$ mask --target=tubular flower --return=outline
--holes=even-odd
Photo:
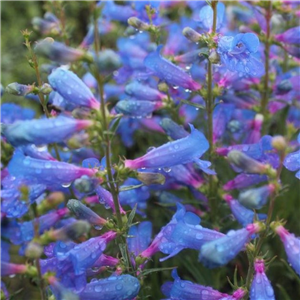
[[[274,229],[274,230],[279,236],[284,245],[285,251],[287,255],[288,261],[291,265],[297,274],[300,276],[300,239],[299,237],[295,237],[295,235],[288,232],[282,225],[274,223],[273,227],[271,223],[271,225]]]
[[[108,278],[98,280],[94,280],[87,284],[85,288],[79,295],[81,300],[97,300],[102,299],[109,300],[113,300],[117,299],[122,300],[131,300],[135,298],[139,292],[140,286],[138,279],[130,275],[125,275],[115,276],[113,275]]]
[[[223,187],[225,191],[236,189],[242,189],[248,187],[252,185],[255,185],[268,180],[268,178],[266,175],[252,174],[246,174],[242,173],[238,175],[237,175],[234,179],[227,182]]]
[[[280,34],[278,34],[274,37],[278,40],[276,41],[282,42],[288,44],[300,44],[300,26],[292,28],[291,28],[284,32]]]
[[[136,117],[146,117],[151,116],[152,113],[163,106],[163,102],[138,100],[132,99],[130,100],[125,100],[119,101],[115,107],[116,112],[121,113],[127,116]]]
[[[145,168],[165,168],[174,166],[180,164],[185,164],[190,162],[194,162],[205,172],[209,174],[214,174],[214,171],[207,168],[212,164],[209,162],[200,160],[199,157],[203,155],[204,151],[205,153],[209,147],[208,141],[202,133],[194,128],[194,126],[190,124],[191,134],[186,137],[168,143],[154,149],[150,151],[143,156],[134,160],[125,160],[125,166],[132,169]]]
[[[137,99],[141,99],[151,101],[162,101],[165,97],[166,99],[166,95],[155,89],[147,85],[142,84],[137,81],[134,81],[127,85],[126,84],[125,90],[126,94],[127,94]]]
[[[185,137],[189,135],[189,133],[181,126],[176,123],[172,120],[168,118],[165,118],[161,120],[160,124],[168,136],[170,136],[173,140],[177,140]]]
[[[243,248],[249,241],[252,237],[254,233],[260,232],[262,224],[256,223],[253,224],[249,224],[245,228],[234,231],[234,230],[229,231],[225,236],[209,242],[204,244],[201,248],[199,258],[202,263],[209,268],[213,268],[218,267],[224,265],[234,258]]]
[[[99,109],[100,103],[96,99],[90,90],[78,76],[74,73],[61,67],[54,70],[48,77],[51,87],[56,91],[67,101],[78,106],[81,106],[93,109]]]
[[[258,300],[262,299],[267,300],[275,300],[274,293],[273,289],[265,273],[265,268],[264,261],[259,259],[257,259],[254,264],[255,274],[251,285],[250,294],[250,300]]]
[[[10,263],[1,261],[1,275],[3,276],[7,276],[17,274],[25,274],[28,269],[28,267],[26,265]]]
[[[163,46],[159,45],[155,51],[151,53],[145,58],[144,63],[147,68],[154,72],[154,74],[162,80],[166,81],[169,84],[175,86],[179,86],[189,90],[199,90],[202,86],[196,82],[182,69],[161,56],[160,52]]]
[[[256,53],[258,52],[259,44],[259,39],[255,34],[251,33],[241,33],[234,36],[223,36],[219,41],[217,50],[221,58],[221,60],[229,70],[234,72],[238,72],[241,77],[244,75],[255,76],[261,77],[264,73],[264,67],[261,61],[256,58]]]
[[[32,158],[24,155],[20,150],[16,150],[11,160],[8,165],[8,169],[11,175],[18,178],[22,178],[26,181],[35,182],[49,186],[65,185],[68,186],[76,179],[84,175],[92,177],[97,171],[93,169],[78,167],[74,165],[63,162],[55,161],[47,161],[39,159]]]
[[[78,120],[64,116],[59,116],[55,118],[32,120],[20,121],[10,124],[4,126],[3,133],[9,143],[16,147],[29,144],[35,144],[37,145],[61,142],[68,138],[76,132],[91,126],[93,122],[89,120]]]
[[[233,196],[228,195],[224,195],[223,197],[228,204],[231,210],[233,215],[240,224],[244,227],[245,227],[249,224],[253,223],[253,222],[255,218],[255,213],[251,210],[248,209],[242,205],[236,200],[231,197]],[[264,214],[258,214],[258,218],[261,220],[266,219],[266,215]]]
[[[298,151],[290,153],[286,156],[284,162],[284,166],[290,171],[297,171],[296,176],[299,180],[300,178],[300,150],[298,150]],[[300,135],[299,133],[297,140],[300,145]]]

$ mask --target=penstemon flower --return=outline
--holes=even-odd
[[[214,174],[214,172],[208,168],[212,164],[207,161],[203,161],[198,158],[209,148],[208,143],[204,135],[199,131],[195,129],[193,125],[190,124],[191,132],[189,136],[170,142],[152,150],[143,156],[134,160],[125,160],[125,166],[132,169],[145,168],[163,168],[175,166],[179,164],[185,164],[190,162],[194,162],[205,172],[209,174]]]

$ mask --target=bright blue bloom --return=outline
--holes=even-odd
[[[99,109],[100,103],[96,100],[94,96],[90,90],[78,76],[74,73],[61,67],[54,70],[48,77],[49,82],[52,88],[60,94],[64,99],[64,100],[76,105],[95,109]]]
[[[108,20],[120,21],[123,22],[127,23],[127,21],[129,18],[137,15],[137,12],[130,7],[132,6],[126,5],[119,5],[114,3],[114,1],[103,1],[105,2],[101,2],[98,4],[103,4],[103,8],[101,12],[103,17],[104,17]]]
[[[242,205],[236,200],[234,199],[229,195],[225,195],[224,198],[228,204],[231,210],[233,215],[240,224],[245,228],[248,224],[252,224],[254,222],[255,214],[253,211],[248,209]],[[257,216],[259,220],[266,219],[266,215],[264,214],[258,214]]]
[[[298,150],[298,151],[290,153],[286,156],[284,162],[284,166],[290,171],[297,171],[296,176],[299,180],[300,178],[300,150]],[[297,140],[300,145],[300,135],[299,133]]]
[[[137,225],[131,226],[128,233],[127,242],[129,252],[133,252],[135,256],[137,256],[144,250],[148,247],[151,241],[152,230],[152,226],[151,222],[148,221],[144,221]]]
[[[131,300],[135,298],[139,292],[140,286],[138,279],[130,275],[123,275],[117,276],[113,275],[108,278],[104,279],[94,280],[87,284],[85,288],[79,295],[81,300],[97,300],[101,299],[110,300]]]
[[[33,119],[35,115],[35,111],[29,108],[24,108],[16,104],[12,103],[3,103],[1,106],[1,122],[5,124],[10,124],[15,122],[19,120],[29,120]]]
[[[251,33],[241,33],[234,37],[230,36],[225,36],[220,39],[217,50],[220,55],[222,61],[230,71],[239,73],[241,77],[244,75],[259,77],[264,74],[264,67],[262,62],[256,58],[256,53],[258,52],[259,44],[259,39],[255,34]]]
[[[3,129],[3,134],[9,143],[16,147],[28,144],[34,144],[38,145],[51,143],[60,142],[68,138],[77,131],[81,130],[92,125],[92,121],[86,120],[78,120],[64,116],[59,116],[55,118],[27,120],[25,121],[18,121],[12,124],[5,125]]]
[[[251,285],[250,294],[250,300],[262,300],[260,299],[269,300],[275,300],[274,292],[270,282],[267,277],[265,273],[264,261],[262,260],[256,260],[254,266],[255,270],[255,274]]]
[[[101,255],[105,249],[108,242],[116,237],[116,233],[111,231],[100,236],[92,238],[75,246],[74,248],[67,252],[63,258],[60,258],[62,265],[71,262],[74,269],[75,275],[80,275],[85,273],[86,269],[93,266],[93,265]]]
[[[201,85],[193,80],[191,76],[182,69],[160,55],[160,52],[163,46],[159,45],[156,50],[157,51],[152,52],[145,58],[144,62],[145,66],[153,72],[155,76],[165,81],[169,84],[175,86],[179,86],[189,90],[199,90],[201,87]]]
[[[210,5],[206,5],[200,9],[199,18],[201,23],[201,27],[202,27],[207,30],[211,30],[213,25],[213,10],[211,6]],[[219,2],[217,5],[217,24],[216,29],[219,30],[223,24],[225,16],[225,6],[223,3]]]
[[[32,158],[23,154],[20,150],[16,150],[13,156],[8,165],[8,169],[11,175],[24,180],[25,182],[34,183],[44,184],[48,186],[68,185],[76,179],[84,175],[91,176],[91,177],[95,174],[96,170],[78,167],[74,165],[63,162],[55,161],[47,161],[39,159]]]
[[[151,101],[160,101],[167,97],[167,96],[156,89],[155,89],[147,85],[142,84],[136,80],[125,86],[125,92],[132,97],[139,99]]]
[[[237,230],[232,230],[228,232],[225,236],[214,240],[204,244],[201,248],[199,258],[200,260],[206,267],[211,268],[219,267],[226,264],[231,260],[244,248],[245,244],[249,242],[253,235],[253,234],[259,231],[259,224],[250,224],[245,228]]]
[[[154,111],[162,107],[162,102],[154,101],[156,102],[152,101],[136,100],[133,99],[129,100],[123,100],[119,101],[115,107],[115,111],[118,113],[121,113],[128,116],[135,117],[147,117],[152,115],[153,111]]]
[[[238,201],[244,206],[250,209],[259,209],[263,207],[267,202],[268,198],[275,188],[274,185],[271,184],[257,188],[250,189],[242,192],[239,194]]]
[[[199,157],[203,155],[209,147],[208,141],[202,133],[194,128],[194,126],[190,124],[191,131],[190,135],[184,138],[165,144],[150,151],[143,156],[134,160],[125,160],[125,166],[129,168],[135,169],[144,168],[165,168],[174,166],[180,164],[186,164],[190,162],[194,162],[205,172],[209,174],[215,174],[212,170],[208,169],[211,164],[210,162],[200,160]]]
[[[189,135],[189,133],[181,126],[176,123],[172,120],[168,118],[163,118],[160,123],[161,127],[163,128],[167,135],[171,137],[173,140],[177,140],[185,137]]]
[[[300,44],[300,26],[292,28],[291,28],[286,31],[283,33],[276,35],[275,38],[280,42],[282,42],[288,44]]]
[[[212,287],[199,285],[186,280],[181,280],[177,273],[176,268],[172,272],[172,277],[174,278],[174,282],[168,282],[163,285],[161,289],[164,295],[169,298],[164,300],[196,300],[194,299],[201,300],[220,300],[230,295],[228,295],[220,292],[211,288]]]
[[[141,187],[123,191],[121,190],[119,194],[119,199],[121,206],[128,205],[133,209],[136,204],[137,206],[137,213],[142,214],[140,215],[145,216],[145,214],[144,210],[146,209],[147,205],[147,200],[149,199],[150,195],[149,189],[146,185]],[[124,187],[132,185],[137,185],[141,184],[141,182],[137,180],[132,178],[128,178],[120,188],[122,189]]]
[[[266,175],[252,174],[248,174],[242,173],[238,175],[233,179],[227,182],[223,187],[225,191],[231,190],[234,189],[243,189],[248,187],[254,185],[264,182],[265,182],[269,179],[268,178]]]

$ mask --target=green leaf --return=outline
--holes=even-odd
[[[115,134],[117,130],[121,120],[122,116],[121,116],[117,118],[116,118],[111,128],[111,132]]]
[[[134,218],[135,214],[136,214],[137,204],[135,204],[134,208],[133,208],[128,217],[128,219],[127,226],[130,227]]]
[[[129,260],[127,254],[126,244],[119,244],[119,246],[121,253],[122,257],[124,260],[126,268],[129,268]]]
[[[144,187],[144,184],[141,184],[137,185],[131,185],[123,187],[122,186],[119,190],[120,192],[122,191],[126,191],[142,187],[143,185]]]
[[[196,107],[196,108],[205,110],[205,107],[199,104],[184,100],[180,100],[180,103],[181,101],[184,105],[185,104]]]
[[[158,268],[148,269],[141,272],[139,276],[143,276],[147,275],[151,273],[158,272],[160,272],[168,270],[172,270],[177,267],[168,267],[166,268]]]

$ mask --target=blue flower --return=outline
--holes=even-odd
[[[105,1],[100,4],[104,3],[104,5],[102,9],[102,16],[109,20],[119,21],[127,23],[127,21],[130,17],[138,15],[137,14],[137,12],[130,7],[132,6],[126,5],[119,5],[114,3],[114,1]]]
[[[197,284],[193,283],[190,281],[180,279],[175,268],[172,272],[172,277],[174,278],[174,282],[168,282],[164,284],[161,288],[162,292],[169,298],[166,300],[193,300],[197,299],[202,300],[219,300],[224,299],[230,295],[225,294],[213,289],[208,286],[204,286]]]
[[[154,101],[138,100],[132,99],[130,100],[123,100],[119,101],[115,107],[115,109],[117,113],[121,113],[127,116],[136,117],[148,117],[152,115],[153,111],[157,110],[163,106],[163,102]]]
[[[29,108],[24,108],[16,104],[12,103],[3,103],[1,106],[1,122],[5,124],[10,124],[15,122],[19,120],[29,120],[33,119],[35,115],[35,111]]]
[[[298,151],[290,153],[286,156],[284,162],[284,166],[290,171],[297,171],[296,175],[295,175],[299,180],[300,178],[300,150],[298,150]],[[300,135],[299,133],[297,140],[300,145]]]
[[[167,96],[156,89],[149,86],[141,83],[137,81],[134,81],[127,85],[126,84],[125,90],[126,94],[127,94],[137,99],[152,101],[161,101],[165,98],[167,97]]]
[[[138,279],[130,275],[123,275],[117,276],[113,275],[108,278],[104,279],[94,280],[87,284],[85,288],[79,295],[81,300],[100,300],[98,299],[113,300],[117,299],[122,300],[131,300],[135,298],[139,292],[140,286]]]
[[[142,222],[138,225],[131,226],[128,233],[127,242],[129,252],[131,252],[136,256],[138,255],[144,250],[148,247],[151,241],[152,230],[152,226],[151,222],[147,221],[143,222]]]
[[[201,248],[199,258],[200,260],[206,267],[211,268],[219,267],[226,264],[231,260],[243,249],[245,245],[252,237],[253,233],[257,233],[260,229],[260,225],[257,223],[249,225],[245,228],[234,231],[234,230],[229,231],[225,236],[214,240],[204,244]]]
[[[56,69],[48,76],[49,82],[52,88],[56,91],[67,101],[78,106],[82,106],[88,108],[99,109],[100,103],[96,99],[90,90],[78,76],[74,73],[61,67]]]
[[[266,175],[252,174],[248,174],[242,173],[238,175],[233,179],[227,182],[223,187],[224,190],[226,191],[234,189],[241,189],[246,188],[252,185],[255,185],[268,180],[268,178]]]
[[[251,210],[250,210],[243,206],[236,200],[231,197],[233,196],[227,195],[223,195],[224,198],[228,204],[231,210],[233,215],[240,224],[244,227],[245,227],[249,224],[253,223],[255,218],[255,213]],[[265,219],[266,219],[266,215],[264,214],[259,214],[257,215],[260,220]]]
[[[264,73],[264,67],[261,61],[255,57],[258,51],[259,45],[259,39],[255,34],[251,33],[241,33],[234,37],[230,36],[223,36],[219,41],[217,50],[220,55],[222,61],[230,71],[234,72],[238,72],[241,76],[246,75],[258,77],[262,76]]]
[[[38,159],[32,158],[23,154],[20,150],[16,150],[13,156],[8,165],[8,169],[11,175],[22,179],[26,182],[44,184],[48,186],[53,186],[64,185],[69,186],[71,182],[80,177],[86,175],[92,177],[96,172],[96,170],[86,168],[82,168],[74,165],[63,162],[57,161],[49,161]]]
[[[205,5],[205,6],[201,8],[199,15],[200,22],[202,27],[207,30],[211,30],[213,25],[213,10],[211,6],[212,5]],[[224,21],[225,13],[225,6],[223,3],[219,2],[217,5],[217,19],[216,28],[218,31],[221,27]]]
[[[255,270],[255,274],[251,285],[250,294],[250,300],[258,300],[262,299],[267,300],[275,300],[274,292],[269,280],[268,279],[265,273],[265,269],[264,262],[263,260],[257,259],[255,262],[254,266]]]
[[[132,169],[147,168],[165,168],[170,167],[181,164],[186,164],[190,162],[194,162],[205,172],[209,174],[215,174],[212,170],[208,169],[211,163],[207,161],[203,161],[198,158],[203,155],[203,154],[209,147],[208,141],[202,133],[194,128],[194,126],[190,124],[191,134],[186,137],[177,140],[163,145],[152,150],[143,156],[134,160],[125,160],[125,166]]]
[[[275,38],[280,42],[282,42],[288,44],[300,44],[300,26],[292,28],[291,28],[284,32],[280,34],[275,35]]]
[[[77,120],[69,117],[63,116],[59,116],[55,118],[22,121],[18,121],[12,124],[5,125],[3,129],[3,133],[8,142],[15,146],[15,147],[28,144],[35,144],[37,145],[53,143],[57,142],[61,142],[68,138],[77,131],[79,131],[92,125],[94,123],[89,120]]]
[[[175,86],[179,86],[189,90],[199,90],[201,87],[201,85],[193,80],[184,70],[170,62],[170,61],[164,58],[159,54],[163,46],[159,45],[155,51],[151,53],[145,58],[144,63],[147,68],[153,71],[154,75],[161,79],[165,81],[169,84]]]
[[[177,140],[185,137],[189,135],[189,133],[181,126],[176,123],[172,120],[168,118],[163,118],[160,123],[161,127],[163,128],[167,135],[171,137],[173,140]]]

